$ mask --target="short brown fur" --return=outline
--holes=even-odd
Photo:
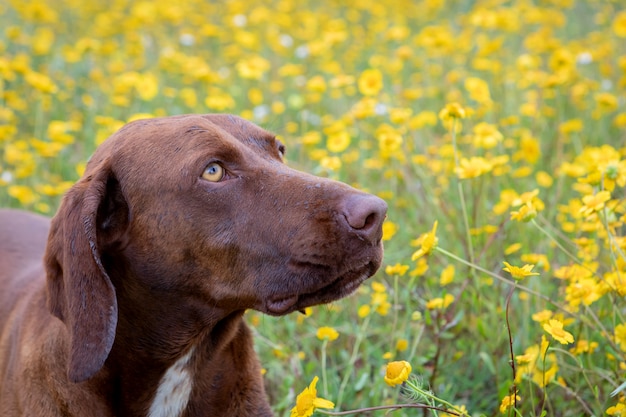
[[[283,147],[270,133],[238,117],[225,115],[190,115],[131,122],[98,147],[81,179],[69,190],[52,222],[43,217],[15,210],[0,210],[0,415],[39,417],[73,416],[108,417],[146,417],[162,377],[168,368],[187,352],[193,351],[188,367],[193,383],[189,400],[179,416],[271,416],[251,335],[242,317],[247,308],[273,315],[282,315],[346,296],[379,268],[382,258],[381,234],[386,205],[382,200],[341,183],[295,171],[282,164]],[[205,167],[214,161],[225,169],[225,177],[217,183],[202,177]]]

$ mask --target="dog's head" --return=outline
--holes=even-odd
[[[102,366],[114,342],[118,311],[115,280],[133,280],[133,287],[193,302],[206,308],[232,312],[251,308],[273,315],[280,315],[338,299],[351,293],[378,269],[382,260],[382,226],[387,206],[382,200],[338,182],[313,176],[288,168],[283,162],[284,147],[272,134],[238,117],[223,115],[190,115],[136,121],[126,125],[100,146],[91,159],[84,175],[68,193],[53,221],[46,258],[50,308],[68,327],[71,338],[69,373],[74,381],[87,379]]]

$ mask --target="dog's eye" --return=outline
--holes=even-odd
[[[205,169],[202,175],[203,178],[209,181],[214,182],[219,182],[224,176],[224,168],[219,164],[215,162],[211,162]]]

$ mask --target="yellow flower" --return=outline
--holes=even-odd
[[[248,79],[260,80],[265,73],[269,70],[270,66],[270,62],[263,58],[259,56],[254,56],[247,59],[241,60],[238,62],[236,66],[238,73],[241,78]]]
[[[357,313],[360,318],[364,318],[368,316],[369,315],[371,311],[371,307],[368,305],[361,305],[359,308]]]
[[[296,401],[296,405],[291,411],[291,417],[308,417],[312,415],[316,408],[321,408],[330,409],[334,408],[334,403],[325,399],[317,397],[316,385],[319,378],[315,376],[309,387],[305,388],[297,397]]]
[[[403,361],[394,361],[387,364],[386,370],[386,374],[384,380],[387,384],[393,387],[402,383],[407,380],[412,370],[410,363]]]
[[[613,21],[613,25],[612,25],[614,33],[619,37],[626,38],[626,11],[620,11],[615,17]]]
[[[383,157],[388,158],[392,154],[400,150],[403,142],[403,139],[400,133],[393,129],[384,129],[377,134],[377,138],[380,152]]]
[[[13,185],[8,188],[8,194],[19,201],[21,205],[27,206],[33,204],[37,201],[38,197],[36,193],[30,187],[22,185]]]
[[[451,294],[446,294],[443,298],[439,297],[435,298],[431,300],[426,303],[426,308],[430,310],[439,309],[444,309],[448,307],[455,299],[455,297]]]
[[[492,101],[490,94],[488,83],[483,80],[475,77],[470,77],[465,80],[465,89],[469,92],[470,98],[481,104],[490,104]]]
[[[320,327],[317,331],[316,335],[318,339],[323,340],[333,341],[337,339],[339,335],[339,334],[334,328],[324,326],[326,327]]]
[[[408,347],[408,340],[404,339],[399,339],[396,344],[396,350],[400,352],[405,351]]]
[[[444,286],[452,282],[454,278],[455,270],[455,269],[454,265],[448,265],[442,272],[440,276],[440,286]]]
[[[514,394],[510,394],[510,395],[505,396],[502,400],[500,407],[500,412],[504,414],[505,413],[506,413],[509,408],[513,407],[516,403],[517,402],[521,401],[521,399],[519,395]]]
[[[392,123],[397,124],[401,124],[406,122],[412,114],[412,109],[408,108],[394,108],[389,110],[389,116]]]
[[[444,122],[448,121],[452,119],[462,119],[466,117],[466,110],[458,103],[454,102],[446,105],[439,113],[439,118]]]
[[[521,249],[522,245],[519,243],[515,243],[505,248],[504,253],[507,255],[509,255],[516,252]]]
[[[405,275],[409,268],[409,265],[400,264],[396,264],[394,265],[388,265],[385,269],[385,273],[388,275],[396,275],[401,276]]]
[[[521,267],[513,266],[506,262],[503,262],[505,266],[502,270],[509,272],[514,279],[520,280],[528,276],[540,275],[537,273],[531,272],[534,267],[534,265],[527,264]]]
[[[570,352],[575,355],[580,355],[584,353],[592,353],[598,348],[599,344],[596,342],[590,342],[586,340],[581,340],[577,341],[576,346],[570,349]]]
[[[435,221],[431,232],[425,234],[421,239],[421,248],[413,254],[411,259],[414,261],[425,255],[430,254],[433,249],[437,247],[438,239],[436,233],[438,222],[439,221]]]
[[[325,79],[321,76],[318,75],[313,77],[307,81],[306,86],[307,90],[314,92],[322,93],[326,91],[326,87],[327,88]]]
[[[386,288],[382,283],[378,282],[373,282],[371,285],[372,289],[377,293],[384,293],[386,292]]]
[[[615,341],[620,347],[623,351],[626,351],[626,325],[624,324],[620,324],[615,327],[614,332]]]
[[[560,321],[555,319],[551,319],[543,325],[543,329],[548,333],[556,340],[562,344],[566,344],[573,343],[574,339],[572,334],[568,332],[563,329],[563,323]]]
[[[351,140],[350,136],[348,132],[344,130],[330,134],[329,135],[327,141],[327,149],[331,152],[336,153],[340,153],[347,149],[350,144]]]
[[[395,235],[399,228],[398,227],[395,223],[389,220],[385,220],[382,227],[383,235],[382,239],[383,241],[387,241],[389,240]]]
[[[606,411],[606,414],[612,416],[619,416],[626,415],[626,405],[622,403],[619,403],[614,406],[609,407]]]
[[[379,93],[383,86],[383,82],[382,73],[377,69],[367,69],[361,73],[358,79],[358,88],[360,93],[366,96],[374,96]]]
[[[149,101],[155,98],[159,91],[159,82],[156,76],[151,73],[138,75],[135,86],[137,93],[141,99],[145,101]]]
[[[611,199],[611,194],[607,191],[601,191],[594,195],[587,195],[582,198],[584,205],[580,208],[580,212],[585,216],[588,216],[603,209],[607,201]]]
[[[490,172],[493,168],[493,164],[484,158],[480,157],[471,157],[470,159],[462,158],[459,163],[459,166],[455,168],[455,172],[460,179],[476,178],[486,173]]]
[[[26,82],[33,87],[38,90],[44,93],[48,94],[52,94],[58,92],[58,88],[55,84],[47,75],[32,71],[29,71],[25,77]]]
[[[336,156],[324,156],[320,161],[320,165],[325,169],[332,171],[336,171],[341,168],[342,163],[340,158]]]
[[[542,323],[547,321],[552,318],[553,314],[551,311],[547,310],[543,310],[536,313],[535,313],[531,316],[532,320],[538,322]]]
[[[518,211],[511,211],[511,220],[516,220],[522,222],[528,222],[533,219],[537,216],[537,211],[532,203],[530,201],[521,206]]]
[[[488,123],[482,122],[473,127],[473,132],[474,134],[473,143],[475,147],[480,147],[486,149],[490,149],[498,145],[503,139],[503,135],[497,130],[496,126],[490,124]]]

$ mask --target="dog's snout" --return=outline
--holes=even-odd
[[[362,238],[372,242],[376,242],[382,238],[382,224],[385,218],[387,210],[387,204],[381,199],[375,196],[367,194],[361,195],[353,195],[349,197],[344,201],[343,212],[349,227]]]

